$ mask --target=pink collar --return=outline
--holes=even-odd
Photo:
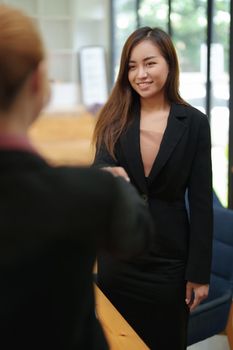
[[[33,153],[37,153],[27,137],[13,134],[4,133],[0,133],[0,150],[16,150],[29,152]]]

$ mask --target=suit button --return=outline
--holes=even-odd
[[[142,194],[141,196],[145,203],[148,203],[148,196],[146,194]]]

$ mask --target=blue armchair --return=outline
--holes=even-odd
[[[233,211],[224,208],[219,204],[214,203],[214,229],[213,252],[210,287],[209,297],[202,303],[191,313],[188,331],[188,345],[191,345],[200,341],[218,334],[223,333],[227,335],[230,349],[233,350],[233,305],[232,301],[233,287]]]
[[[216,207],[217,206],[218,207],[222,207],[223,209],[223,205],[222,205],[220,200],[217,195],[215,191],[213,189],[213,206]]]

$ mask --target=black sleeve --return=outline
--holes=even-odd
[[[203,284],[209,283],[210,275],[212,250],[213,218],[212,181],[211,150],[211,146],[210,129],[207,117],[202,117],[200,126],[196,152],[192,167],[191,175],[188,188],[188,193],[190,213],[190,228],[189,251],[186,274],[186,279],[191,282]]]
[[[118,166],[118,162],[111,156],[107,150],[105,145],[103,143],[98,151],[96,151],[96,152],[93,164],[93,166],[99,168],[107,166]]]
[[[122,257],[136,256],[136,255],[144,253],[151,245],[154,227],[150,213],[145,203],[138,194],[134,187],[123,179],[119,177],[116,178],[112,177],[113,182],[111,188],[111,202],[112,204],[110,209],[109,224],[109,230],[105,234],[104,240],[105,244],[104,249],[111,253],[116,254]]]

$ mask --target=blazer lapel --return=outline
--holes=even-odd
[[[132,120],[126,132],[122,135],[120,139],[121,145],[131,173],[136,183],[140,189],[143,193],[147,194],[148,190],[147,188],[147,184],[144,173],[144,169],[141,155],[140,146],[140,107],[138,103],[133,111],[132,116]]]
[[[184,105],[172,104],[170,114],[168,120],[167,126],[164,133],[160,147],[159,151],[155,160],[148,178],[148,185],[151,183],[161,170],[168,160],[187,127],[186,122],[187,115],[185,111]]]

